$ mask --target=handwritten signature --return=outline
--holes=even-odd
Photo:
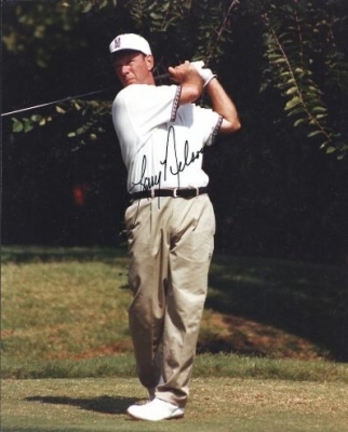
[[[141,168],[141,176],[139,182],[133,182],[132,189],[138,186],[141,186],[143,191],[148,190],[156,186],[161,189],[162,179],[166,182],[168,171],[173,175],[178,177],[178,187],[180,187],[180,174],[203,154],[204,150],[204,146],[199,150],[194,152],[190,152],[188,140],[185,141],[183,153],[183,159],[179,160],[177,152],[177,147],[176,143],[175,130],[173,126],[170,126],[168,131],[166,145],[165,158],[159,163],[164,167],[157,174],[150,176],[145,176],[147,165],[147,159],[146,155],[143,156]],[[175,164],[169,166],[168,159],[169,148],[172,142],[173,146],[175,158]]]

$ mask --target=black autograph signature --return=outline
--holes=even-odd
[[[161,189],[162,179],[166,182],[168,171],[173,175],[178,177],[178,189],[180,186],[180,174],[203,154],[204,150],[204,146],[199,150],[194,152],[190,152],[188,140],[185,141],[183,155],[183,159],[179,160],[176,143],[175,130],[173,126],[170,125],[167,136],[165,156],[164,160],[160,162],[163,167],[157,174],[150,176],[145,176],[147,165],[147,159],[146,155],[143,156],[141,170],[141,176],[139,182],[133,182],[132,190],[137,186],[141,186],[143,191],[148,190],[156,186]],[[168,159],[168,154],[171,142],[173,145],[175,160],[175,164],[169,166]]]

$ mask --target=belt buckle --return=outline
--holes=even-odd
[[[177,192],[178,188],[174,188],[173,191],[173,197],[176,198],[178,197]]]

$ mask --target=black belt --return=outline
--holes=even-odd
[[[167,197],[171,197],[175,198],[179,197],[184,198],[190,198],[195,197],[208,192],[208,187],[202,187],[200,188],[185,188],[163,189],[150,189],[130,194],[130,199],[135,200],[144,198]]]

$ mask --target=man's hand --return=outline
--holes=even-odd
[[[179,84],[182,84],[193,79],[200,79],[200,76],[196,68],[193,63],[188,62],[190,61],[185,61],[184,63],[179,65],[175,67],[170,67],[168,68],[168,72],[169,72],[173,81]]]
[[[204,62],[202,61],[197,61],[191,63],[196,69],[202,79],[204,83],[204,87],[206,87],[212,79],[216,77],[216,75],[208,68],[204,68]]]
[[[182,105],[193,102],[198,99],[201,95],[203,90],[203,81],[196,69],[189,61],[185,61],[185,63],[175,67],[169,67],[168,71],[170,74],[173,81],[180,85],[181,89],[179,101],[179,104]]]

